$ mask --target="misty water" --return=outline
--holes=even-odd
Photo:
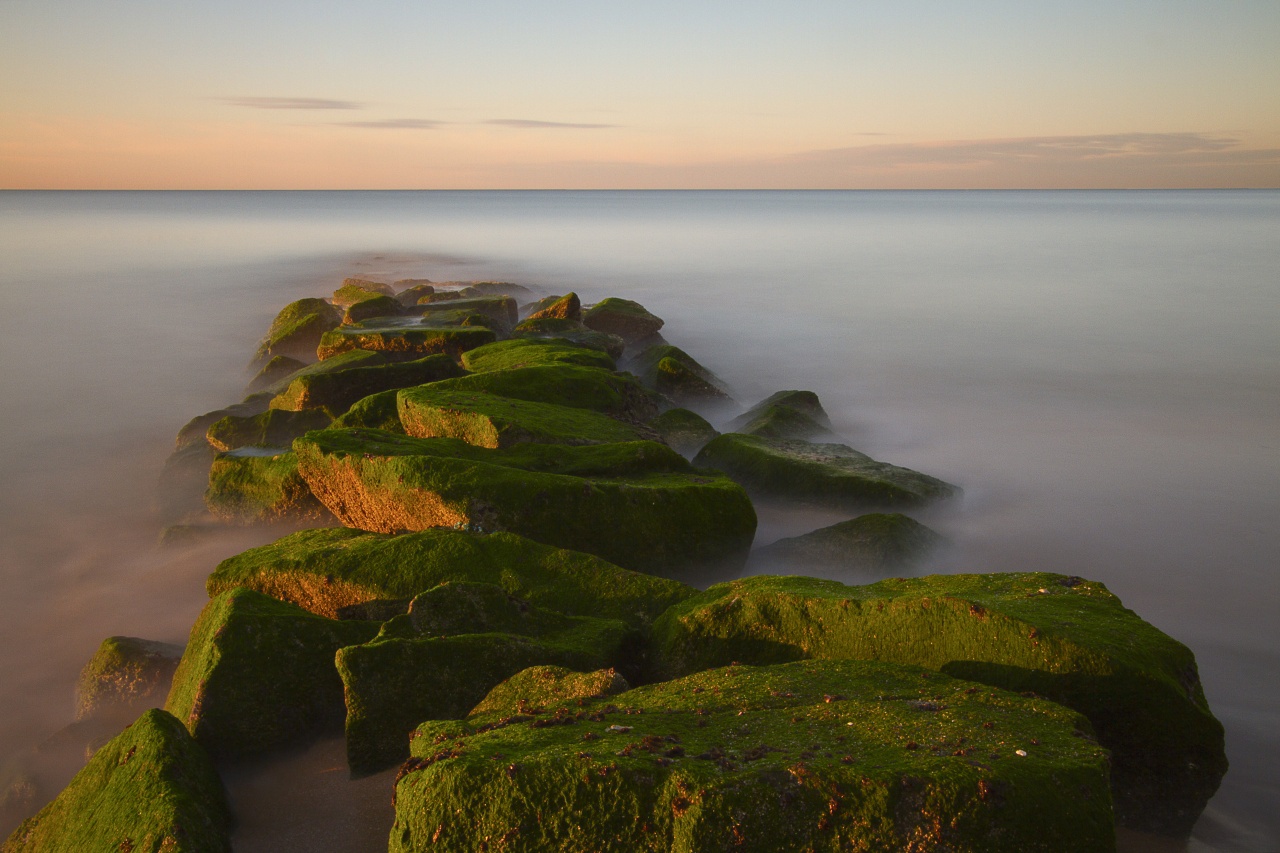
[[[1231,768],[1186,848],[1195,852],[1280,850],[1280,466],[1280,191],[1112,192],[0,193],[0,400],[0,767],[72,722],[75,675],[104,637],[118,633],[181,643],[205,600],[204,579],[220,559],[280,534],[241,528],[189,549],[159,549],[154,483],[179,427],[193,416],[241,399],[250,355],[278,309],[296,297],[329,295],[344,275],[514,280],[546,292],[635,298],[667,321],[662,334],[726,379],[744,404],[789,387],[815,390],[847,443],[872,455],[961,485],[964,498],[919,516],[953,543],[925,572],[1054,570],[1104,582],[1129,608],[1194,650],[1210,705],[1225,727]],[[237,850],[383,849],[390,820],[390,776],[349,783],[336,739],[278,761],[238,769],[227,778],[240,819]],[[762,511],[757,546],[842,519],[837,514]]]

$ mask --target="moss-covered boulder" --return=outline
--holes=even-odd
[[[917,521],[899,513],[867,514],[796,537],[780,539],[769,545],[755,550],[752,555],[753,563],[788,566],[798,574],[812,574],[815,568],[836,569],[853,572],[876,573],[897,572],[918,564],[942,545],[943,537]]]
[[[712,439],[720,434],[708,421],[690,410],[682,408],[674,408],[667,411],[648,422],[648,426],[656,431],[661,439],[672,448],[685,455],[694,455]]]
[[[288,377],[307,366],[305,362],[288,356],[278,355],[270,358],[255,375],[246,388],[246,393],[253,393],[261,391],[278,382]]]
[[[565,319],[549,318],[528,319],[515,326],[510,336],[519,339],[563,339],[604,352],[614,360],[620,358],[627,344],[621,337],[587,328],[579,322]]]
[[[550,296],[536,302],[531,306],[526,319],[530,320],[549,319],[559,319],[580,322],[581,318],[581,302],[576,293],[571,292],[563,296]]]
[[[175,450],[179,451],[194,445],[207,446],[207,431],[212,424],[226,417],[252,417],[267,411],[272,394],[268,391],[247,396],[242,402],[199,415],[191,419],[179,430],[175,442]]]
[[[593,306],[583,314],[582,322],[587,327],[594,330],[618,336],[628,343],[641,340],[656,333],[664,326],[664,321],[651,313],[640,304],[631,300],[609,297]]]
[[[603,369],[612,372],[617,365],[606,352],[577,344],[565,339],[535,339],[512,339],[493,343],[468,351],[462,355],[462,363],[469,371],[482,372],[551,364],[566,364]]]
[[[346,308],[358,302],[380,296],[395,296],[395,291],[393,287],[385,283],[354,277],[344,279],[342,286],[333,293],[333,304],[341,308]]]
[[[421,438],[443,437],[457,438],[479,447],[496,448],[527,442],[569,444],[597,444],[638,440],[647,437],[636,428],[604,414],[585,409],[515,399],[484,393],[444,390],[437,387],[425,386],[401,391],[398,395],[398,409],[400,420],[407,434]]]
[[[300,411],[310,409],[320,409],[334,416],[343,414],[358,401],[375,394],[460,376],[466,373],[450,355],[436,354],[405,362],[379,363],[335,371],[305,373],[296,377],[269,402],[273,410]],[[330,359],[320,364],[327,364],[337,359]]]
[[[161,710],[149,710],[118,736],[101,748],[56,799],[16,829],[0,849],[5,853],[113,853],[128,851],[155,853],[229,853],[232,817],[221,781],[209,759],[177,720]]]
[[[134,710],[160,704],[168,690],[171,677],[183,650],[183,646],[131,637],[113,636],[104,640],[81,672],[76,687],[76,719],[82,719],[103,711]]]
[[[527,301],[535,297],[534,291],[522,285],[510,282],[496,281],[472,281],[470,282],[453,282],[449,284],[461,285],[460,294],[468,298],[494,296],[508,296],[519,301]]]
[[[436,529],[395,536],[370,533],[348,528],[321,528],[296,532],[264,547],[253,548],[222,562],[208,579],[207,590],[212,597],[238,586],[248,587],[328,617],[337,617],[347,608],[381,600],[409,599],[441,583],[464,581],[497,584],[507,592],[535,605],[568,614],[617,619],[639,629],[647,626],[670,606],[696,593],[695,589],[678,582],[622,569],[594,555],[552,547],[509,533],[484,534],[458,530]]]
[[[396,297],[379,294],[355,302],[348,306],[343,315],[343,324],[348,325],[378,318],[398,316],[405,312],[405,307]]]
[[[724,382],[683,350],[669,344],[658,344],[644,348],[627,366],[644,383],[677,403],[687,403],[703,401],[725,401],[730,398]]]
[[[403,424],[399,421],[398,404],[398,390],[390,390],[365,397],[353,405],[329,426],[333,429],[366,428],[405,434]]]
[[[651,441],[581,446],[526,444],[497,449],[480,448],[452,438],[419,439],[372,430],[324,430],[294,441],[300,470],[315,495],[346,525],[376,532],[394,532],[458,526],[516,533],[554,546],[593,553],[626,568],[674,577],[708,566],[740,567],[754,535],[756,515],[745,493],[725,477],[697,470],[671,449]]]
[[[317,353],[322,360],[356,349],[386,353],[399,356],[424,356],[437,353],[445,353],[457,358],[464,352],[498,339],[493,330],[478,326],[430,326],[418,324],[381,327],[357,323],[337,328],[324,334],[320,341]]]
[[[156,506],[161,520],[172,522],[205,510],[204,495],[208,485],[210,467],[217,453],[202,439],[199,443],[192,443],[175,450],[166,460],[157,481]]]
[[[217,455],[208,474],[208,486],[204,496],[205,506],[215,518],[238,523],[271,523],[285,521],[322,521],[329,516],[324,507],[312,494],[310,487],[299,473],[296,454],[283,448],[245,447]]]
[[[570,704],[583,705],[587,699],[600,699],[630,690],[631,686],[624,677],[613,668],[584,672],[573,671],[561,666],[545,665],[532,667],[522,670],[494,687],[470,713],[471,717],[490,715],[507,716],[535,711],[541,713],[548,709]]]
[[[831,423],[816,394],[810,391],[789,390],[775,393],[729,423],[729,428],[734,432],[776,439],[795,439],[813,441],[827,441],[836,437],[832,430]]]
[[[630,376],[596,368],[563,363],[555,363],[477,373],[437,383],[431,387],[441,390],[464,392],[481,392],[514,399],[592,410],[636,423],[643,423],[657,415],[657,403],[653,395]]]
[[[396,297],[404,307],[408,307],[418,304],[419,300],[434,293],[434,283],[427,279],[405,279],[393,282],[393,288],[396,292]]]
[[[248,757],[309,740],[322,731],[339,726],[344,717],[342,684],[333,663],[338,648],[364,642],[376,635],[379,625],[373,622],[332,620],[249,589],[235,588],[213,598],[200,613],[174,677],[165,708],[185,724],[197,741],[215,758]]]
[[[1048,573],[935,576],[856,586],[803,577],[755,577],[715,586],[669,610],[654,626],[654,646],[662,674],[668,677],[734,662],[771,663],[806,658],[879,660],[920,665],[1009,690],[1033,692],[1084,713],[1112,755],[1117,815],[1129,827],[1171,834],[1187,834],[1226,770],[1222,727],[1208,709],[1191,651],[1126,609],[1102,584]]]
[[[265,338],[261,343],[253,359],[254,365],[262,365],[278,354],[309,363],[316,360],[316,349],[324,333],[337,327],[341,322],[341,312],[323,299],[305,298],[291,303],[283,308],[273,321]]]
[[[426,723],[415,730],[410,758],[397,781],[391,851],[563,851],[638,850],[694,852],[715,850],[826,851],[1106,851],[1115,849],[1106,755],[1090,738],[1088,724],[1079,714],[1049,702],[1025,698],[916,668],[856,661],[809,661],[767,668],[730,667],[593,701],[518,714]]]
[[[206,433],[207,442],[217,451],[228,451],[247,446],[280,448],[289,446],[293,440],[311,430],[322,429],[329,425],[332,420],[331,415],[319,410],[293,411],[271,408],[264,412],[250,417],[227,416],[211,424]]]
[[[437,317],[470,314],[477,314],[487,318],[504,331],[509,330],[515,325],[518,319],[518,308],[515,300],[508,296],[497,295],[481,297],[450,300],[440,304],[432,303],[421,304],[411,309],[413,313],[420,314],[426,321],[435,321]]]
[[[531,665],[550,664],[590,670],[619,664],[630,632],[621,621],[566,615],[540,608],[513,596],[494,584],[448,583],[415,597],[407,614],[387,621],[378,637],[368,643],[339,650],[335,663],[344,683],[347,708],[346,733],[349,764],[354,772],[373,772],[408,757],[410,732],[424,720],[464,717],[497,684]]]
[[[784,499],[848,510],[871,509],[901,509],[921,506],[957,494],[957,488],[936,478],[902,467],[877,461],[843,444],[823,444],[797,440],[775,439],[726,432],[709,442],[694,459],[694,464],[723,471],[754,495]]]

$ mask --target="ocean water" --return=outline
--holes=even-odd
[[[297,297],[330,294],[344,275],[515,280],[549,293],[575,290],[588,302],[613,294],[638,300],[667,320],[663,334],[723,377],[746,405],[785,387],[816,390],[840,433],[860,451],[958,483],[965,497],[920,517],[953,542],[929,571],[1057,571],[1102,581],[1138,614],[1194,649],[1211,706],[1226,728],[1231,769],[1185,848],[1192,851],[1275,851],[1280,843],[1280,451],[1280,192],[1264,191],[1112,192],[808,192],[0,193],[0,749],[0,768],[72,721],[75,675],[103,637],[119,633],[181,643],[205,599],[202,581],[220,559],[276,534],[248,528],[181,552],[158,548],[153,485],[178,429],[191,417],[241,398],[248,359],[277,309]],[[241,817],[237,849],[382,849],[389,824],[389,779],[346,782],[340,742],[323,742],[296,756],[239,771],[229,782]],[[811,512],[765,512],[757,545],[840,519]],[[1128,849],[1183,849],[1127,837]]]

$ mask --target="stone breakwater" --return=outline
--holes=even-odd
[[[254,357],[246,398],[184,425],[160,482],[166,544],[176,547],[228,525],[289,525],[289,534],[218,564],[185,650],[135,638],[109,637],[81,676],[77,724],[62,736],[97,750],[73,782],[7,839],[2,850],[229,850],[233,817],[218,774],[342,731],[353,776],[401,766],[386,794],[396,803],[389,850],[1112,850],[1118,827],[1185,837],[1226,771],[1222,728],[1206,704],[1192,652],[1127,609],[1100,582],[1039,572],[898,578],[941,540],[907,513],[958,494],[957,487],[844,445],[814,392],[786,389],[746,408],[708,367],[661,336],[662,318],[620,297],[585,306],[575,293],[542,296],[516,283],[345,280],[330,298],[300,299],[281,310]],[[759,549],[793,574],[743,577],[762,501],[839,509],[849,520]],[[41,798],[21,767],[6,771],[6,804]],[[834,566],[884,579],[851,586],[807,575]]]

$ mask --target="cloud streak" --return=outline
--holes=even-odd
[[[357,110],[364,109],[366,105],[360,102],[320,98],[298,97],[221,97],[215,99],[227,105],[269,110]]]
[[[494,119],[483,122],[483,124],[514,128],[580,129],[596,129],[615,128],[620,126],[613,124],[580,123],[520,119]]]
[[[375,129],[394,129],[427,130],[434,129],[449,123],[433,120],[405,118],[379,120],[335,122],[338,126]]]

